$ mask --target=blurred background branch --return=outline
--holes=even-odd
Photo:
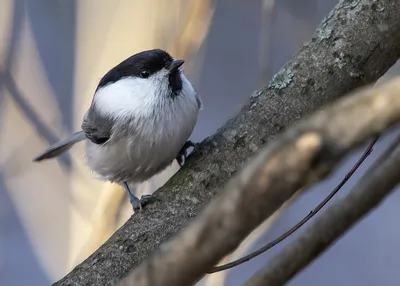
[[[210,269],[216,261],[237,247],[250,232],[275,212],[301,188],[308,186],[326,177],[344,156],[364,141],[379,134],[400,121],[400,76],[379,88],[361,90],[316,113],[308,119],[302,121],[273,140],[233,178],[229,180],[224,188],[187,227],[129,273],[118,285],[156,286],[181,285],[192,285]],[[361,209],[358,217],[379,202],[398,182],[400,167],[396,170],[389,174],[387,188],[382,188],[381,196],[374,195],[374,189],[367,188],[374,199],[357,202],[346,209]],[[279,256],[284,262],[273,270],[267,269],[269,275],[282,272],[299,250],[297,245],[296,252],[283,258]],[[345,223],[347,216],[352,217],[353,212],[338,219],[329,217],[330,222],[339,221],[343,229],[351,225]],[[377,181],[368,181],[373,186],[384,180],[384,173],[380,173]],[[307,238],[311,235],[319,235],[321,231],[313,230],[303,236]],[[283,285],[288,280],[283,278],[276,285]],[[259,279],[258,285],[266,285],[264,279]],[[398,162],[398,158],[389,165],[393,168]],[[308,255],[297,255],[298,258],[303,257],[306,262]],[[323,234],[329,233],[328,228],[324,228]],[[341,209],[336,207],[335,217]],[[326,240],[328,245],[331,240]],[[316,248],[320,245],[316,243]]]
[[[216,266],[211,268],[211,270],[207,272],[209,274],[227,270],[240,265],[264,253],[277,245],[292,235],[298,230],[320,211],[343,187],[351,178],[357,170],[363,163],[371,153],[379,137],[379,135],[373,139],[359,159],[356,163],[340,182],[329,195],[311,211],[301,220],[287,231],[278,237],[257,250],[245,255],[230,262],[225,264]],[[283,207],[294,199],[301,191],[300,189],[296,194],[286,201]],[[275,216],[276,212],[266,220],[266,222]],[[277,211],[280,212],[281,208]]]
[[[249,280],[245,285],[250,286],[260,286],[264,285],[277,286],[286,284],[292,278],[321,254],[328,248],[341,236],[357,223],[361,219],[379,205],[391,192],[399,184],[400,172],[400,136],[392,144],[388,149],[370,168],[364,175],[352,191],[342,199],[336,202],[331,206],[318,218],[308,228],[304,233],[275,257]],[[398,88],[396,93],[400,92]]]

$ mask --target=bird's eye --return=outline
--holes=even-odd
[[[142,69],[139,74],[141,78],[148,78],[150,75],[150,71],[147,69]]]

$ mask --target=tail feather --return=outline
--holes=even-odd
[[[34,162],[38,162],[44,160],[53,158],[60,155],[65,152],[67,151],[76,143],[84,140],[85,138],[83,131],[80,131],[75,133],[69,137],[65,139],[61,140],[56,143],[52,145],[42,153],[33,159]]]

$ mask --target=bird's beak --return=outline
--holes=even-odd
[[[176,60],[174,59],[170,65],[169,70],[172,71],[177,70],[178,68],[182,66],[185,61],[183,60]]]

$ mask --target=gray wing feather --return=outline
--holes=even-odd
[[[67,151],[76,143],[80,141],[82,141],[86,138],[84,133],[82,132],[84,131],[80,131],[75,133],[69,137],[65,139],[61,140],[56,143],[52,145],[42,153],[33,159],[33,161],[38,162],[47,159],[53,158]]]
[[[88,139],[94,143],[99,145],[106,143],[110,139],[112,131],[114,125],[114,121],[108,117],[103,115],[95,110],[95,105],[93,105],[85,115],[83,122],[81,126],[83,131]]]

